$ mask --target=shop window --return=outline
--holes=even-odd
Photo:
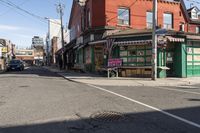
[[[138,46],[130,46],[126,47],[126,49],[120,47],[120,58],[123,59],[123,65],[126,66],[150,66],[151,64],[151,46],[140,45]]]
[[[137,62],[137,57],[130,57],[132,58],[128,58],[128,62]]]
[[[120,56],[127,56],[127,51],[121,51],[120,54]]]
[[[138,57],[137,60],[138,63],[144,63],[144,58],[142,57]]]
[[[164,13],[163,18],[164,18],[163,21],[164,19],[163,26],[166,30],[167,29],[172,29],[173,27],[173,15],[170,13]]]
[[[136,50],[132,50],[128,52],[128,56],[133,56],[137,55],[136,52],[137,54]]]
[[[118,24],[121,25],[129,25],[130,23],[130,12],[128,8],[119,8],[118,11]]]
[[[138,51],[137,52],[137,56],[144,56],[144,51],[140,50]]]
[[[122,62],[127,62],[127,58],[120,58],[124,61]]]

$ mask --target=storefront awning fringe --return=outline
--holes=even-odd
[[[145,44],[143,45],[150,44],[152,43],[152,40],[138,40],[136,41],[124,41],[114,42],[115,45],[123,46],[132,45],[142,45]]]
[[[170,36],[166,36],[167,40],[170,42],[185,42],[185,39],[183,38],[177,38]]]

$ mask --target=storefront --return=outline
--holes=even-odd
[[[196,76],[200,76],[200,36],[193,36],[189,35],[188,37],[187,35],[187,52],[186,50],[187,54],[187,64],[186,62],[187,67],[185,68],[187,68],[186,73],[187,71],[187,76],[190,77]]]
[[[112,56],[112,58],[119,58],[123,60],[123,64],[119,69],[119,76],[126,77],[151,77],[152,69],[152,38],[151,40],[152,35],[151,33],[147,34],[147,33],[143,34],[139,33],[141,34],[133,34],[125,36],[123,33],[121,37],[119,34],[117,36],[113,35],[112,37],[115,38],[113,53],[114,53],[118,52],[118,56]],[[166,33],[168,34],[164,35],[158,36],[157,60],[158,74],[157,76],[160,78],[171,77],[186,77],[186,73],[184,71],[186,67],[185,68],[186,57],[186,53],[184,53],[185,49],[185,36],[183,35],[177,35]]]

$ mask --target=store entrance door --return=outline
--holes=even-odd
[[[167,51],[167,54],[166,59],[167,57],[166,62],[166,66],[170,69],[168,70],[167,71],[167,77],[174,77],[175,76],[174,69],[174,52],[170,51]]]

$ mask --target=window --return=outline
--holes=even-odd
[[[180,29],[178,30],[183,31],[184,31],[185,28],[184,23],[180,23],[179,27],[180,25]]]
[[[196,33],[199,34],[200,32],[200,27],[198,25],[196,28]]]
[[[129,9],[125,8],[119,8],[118,11],[118,24],[123,25],[129,25],[130,23],[130,19],[129,21],[130,17]]]
[[[82,32],[85,28],[84,17],[82,14],[81,19],[81,30]]]
[[[91,27],[91,15],[90,10],[87,10],[87,27]]]
[[[153,17],[152,19],[153,15],[151,11],[150,13],[149,10],[146,14],[146,17],[147,29],[152,29],[153,26],[152,21]]]
[[[179,12],[179,16],[182,16],[182,12],[180,10]]]
[[[163,24],[165,29],[172,29],[173,27],[173,15],[170,13],[164,13],[164,17],[163,15],[164,19],[164,20]]]
[[[193,11],[192,9],[191,15],[192,19],[198,19],[198,12],[195,8]]]

